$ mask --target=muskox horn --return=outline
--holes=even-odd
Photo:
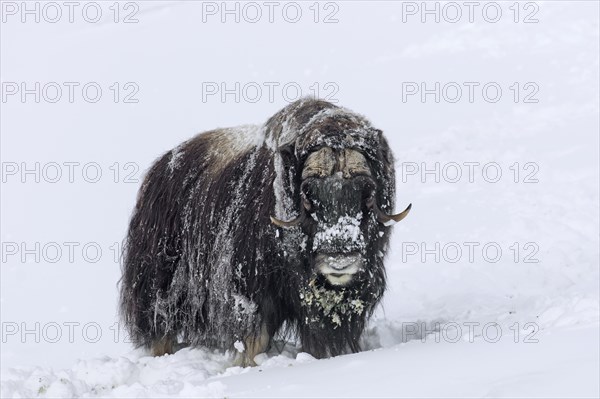
[[[305,220],[306,216],[306,210],[311,210],[311,204],[307,199],[303,197],[301,206],[300,215],[296,218],[290,221],[283,221],[271,216],[270,217],[272,223],[280,227],[285,228],[295,227],[301,224]]]
[[[298,226],[304,219],[304,214],[302,213],[301,215],[294,219],[290,221],[283,221],[271,216],[270,217],[271,222],[276,225],[283,228],[288,228]]]
[[[402,220],[407,216],[410,211],[412,207],[412,203],[408,205],[408,207],[402,212],[398,214],[394,215],[388,215],[379,209],[375,200],[373,196],[368,200],[367,205],[368,207],[374,210],[378,221],[386,226],[390,226]]]

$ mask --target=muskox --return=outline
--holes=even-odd
[[[121,315],[135,344],[149,348],[154,356],[172,352],[181,345],[242,350],[238,360],[242,365],[252,365],[255,355],[268,349],[274,336],[283,326],[297,335],[304,350],[318,358],[359,351],[359,340],[366,323],[387,287],[383,261],[388,245],[391,225],[405,217],[411,208],[392,216],[395,193],[394,164],[390,148],[381,131],[373,127],[367,119],[344,108],[317,99],[303,99],[286,106],[263,125],[217,129],[199,134],[160,157],[149,170],[140,189],[124,246],[120,304]]]

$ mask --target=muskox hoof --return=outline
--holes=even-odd
[[[175,351],[175,343],[172,337],[164,337],[160,339],[152,342],[150,349],[151,351],[151,355],[156,357],[158,356],[162,356],[166,354],[173,354]]]
[[[257,335],[245,338],[242,352],[238,354],[234,362],[234,366],[247,367],[253,367],[257,365],[254,359],[258,354],[266,352],[268,350],[270,343],[270,338],[266,325],[262,324],[260,332]]]
[[[256,362],[254,361],[254,357],[249,357],[252,356],[245,353],[240,353],[236,358],[233,363],[233,366],[242,367],[253,367],[257,366]]]

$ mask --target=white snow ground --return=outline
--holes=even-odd
[[[517,23],[513,2],[479,3],[469,23],[467,6],[458,2],[463,18],[457,23],[448,22],[455,15],[446,3],[440,3],[440,23],[410,13],[422,2],[320,2],[318,24],[311,3],[301,3],[302,15],[298,23],[287,23],[280,12],[288,3],[280,3],[270,24],[267,6],[259,1],[263,18],[254,24],[247,21],[255,15],[248,7],[238,23],[230,16],[201,14],[221,7],[221,2],[151,2],[121,3],[117,24],[111,2],[99,2],[103,15],[97,24],[84,21],[81,2],[69,24],[66,5],[60,22],[22,20],[7,1],[2,2],[0,79],[3,83],[0,121],[2,170],[1,365],[1,397],[281,397],[316,396],[359,397],[599,397],[599,333],[599,6],[597,2],[559,2],[519,3]],[[410,217],[396,226],[388,262],[389,290],[365,337],[365,352],[316,361],[290,343],[257,358],[259,367],[243,369],[231,367],[232,354],[187,348],[173,355],[154,359],[127,343],[116,323],[116,286],[120,273],[113,244],[122,240],[140,178],[155,157],[199,131],[216,127],[262,122],[287,103],[280,87],[295,81],[307,95],[318,86],[322,98],[332,93],[338,103],[365,115],[386,132],[397,158],[398,208],[414,203]],[[203,82],[233,84],[255,82],[264,89],[260,99],[209,96],[203,101]],[[428,88],[454,81],[463,89],[462,99],[452,104],[453,90],[435,102],[431,93],[423,103],[417,94],[403,101],[403,82],[427,83]],[[65,92],[59,102],[49,103],[54,91],[43,92],[39,103],[30,95],[9,95],[11,84],[59,82]],[[71,103],[64,82],[97,82],[104,92],[97,103],[87,103],[78,88]],[[495,103],[484,100],[480,88],[491,81],[502,87],[502,97]],[[122,103],[129,81],[138,86],[137,103]],[[82,176],[83,165],[95,161],[103,174],[95,184],[94,165]],[[121,22],[138,4],[137,23]],[[420,174],[438,162],[443,175]],[[120,101],[114,103],[112,83],[120,83]],[[479,83],[470,102],[466,82]],[[503,11],[497,23],[487,22],[493,18],[496,3]],[[70,181],[66,162],[79,162]],[[268,96],[268,82],[278,82],[271,101]],[[522,101],[538,87],[535,104]],[[321,23],[331,12],[338,23]],[[21,173],[39,163],[39,172]],[[453,184],[457,163],[462,177]],[[514,83],[519,82],[519,101],[514,96]],[[468,165],[473,165],[473,182],[469,182]],[[54,184],[56,167],[62,175]],[[495,170],[503,172],[495,184]],[[56,15],[47,7],[47,19]],[[287,98],[296,98],[292,86]]]

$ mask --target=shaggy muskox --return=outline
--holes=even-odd
[[[141,187],[129,226],[124,249],[121,289],[121,313],[134,343],[145,346],[155,355],[172,353],[179,344],[241,350],[240,364],[251,365],[255,355],[268,349],[274,335],[283,325],[297,333],[304,350],[318,358],[359,351],[359,340],[366,321],[382,297],[386,284],[383,260],[387,249],[391,224],[404,218],[411,208],[392,216],[395,191],[393,157],[385,137],[363,117],[325,101],[304,98],[289,105],[270,118],[263,126],[246,126],[213,130],[198,135],[160,157],[149,170]]]

